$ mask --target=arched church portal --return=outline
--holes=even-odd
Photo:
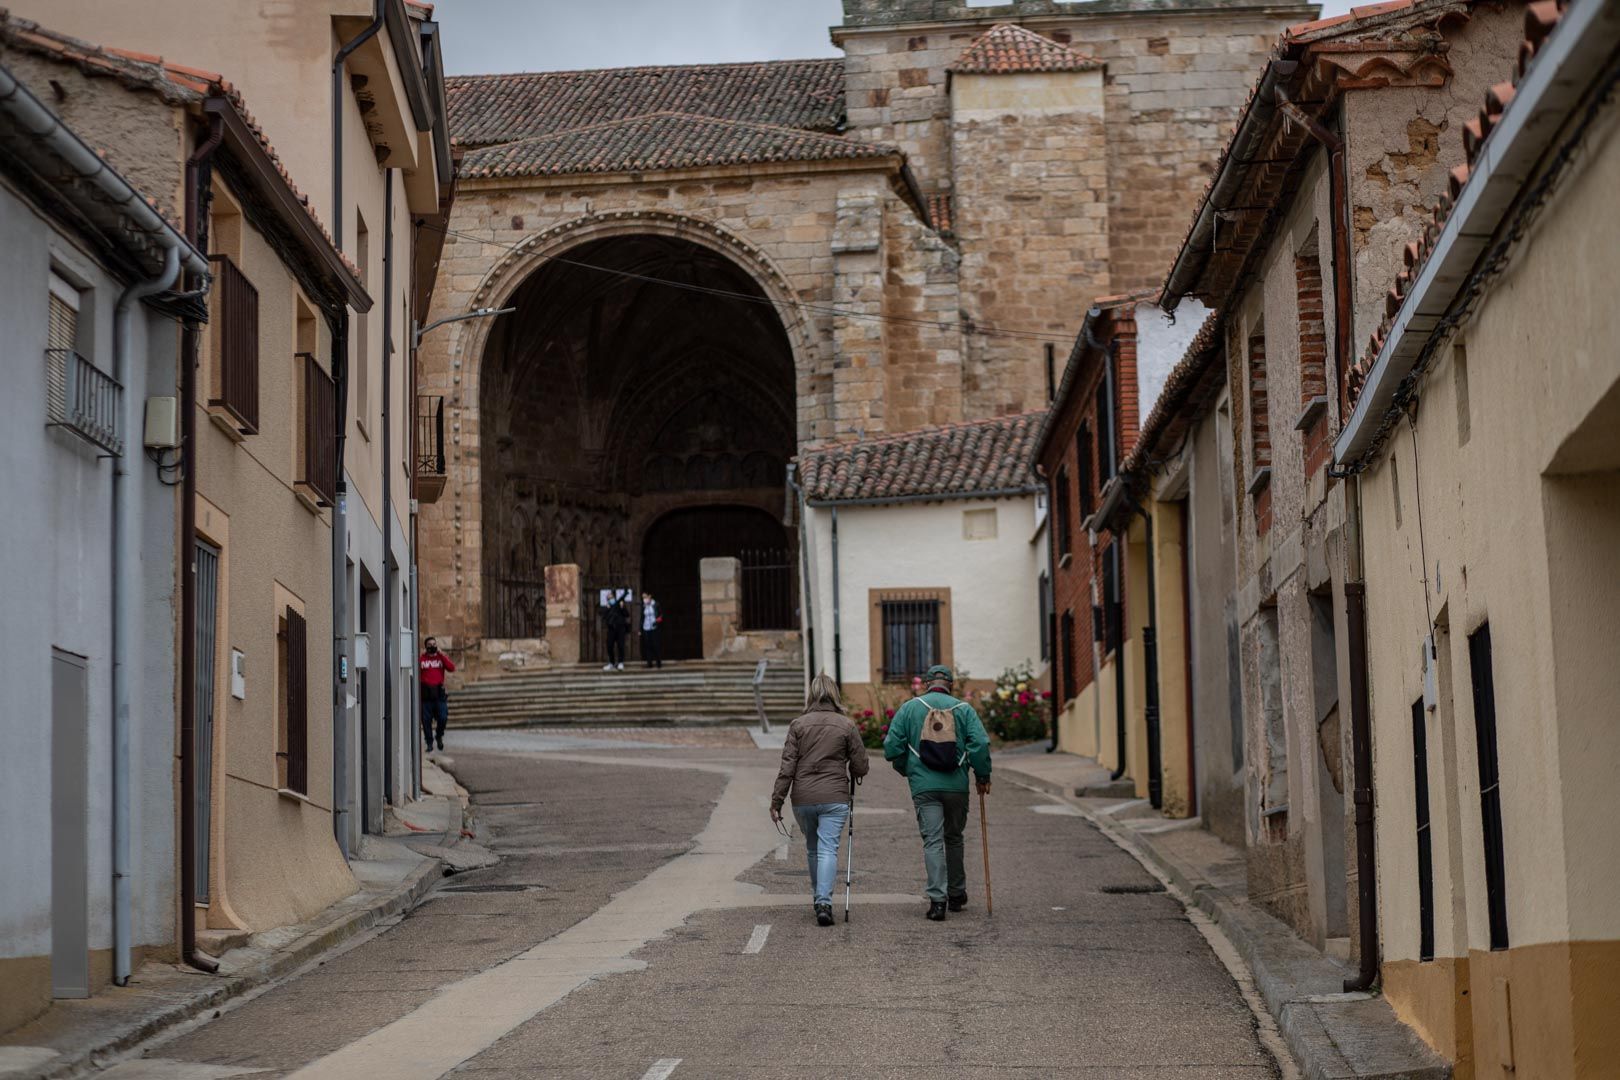
[[[795,446],[795,385],[791,347],[778,312],[749,274],[721,254],[694,242],[662,235],[628,235],[589,241],[541,264],[507,301],[518,310],[497,320],[487,340],[480,379],[485,637],[538,637],[544,635],[544,567],[577,563],[586,592],[612,584],[653,590],[664,607],[666,656],[696,656],[702,651],[697,562],[704,557],[778,548],[795,560],[793,531],[782,527],[786,465]]]

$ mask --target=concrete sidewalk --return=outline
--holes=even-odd
[[[1397,1017],[1378,993],[1344,993],[1342,987],[1349,970],[1300,939],[1285,924],[1248,902],[1244,854],[1200,827],[1197,818],[1179,822],[1151,812],[1144,799],[1086,797],[1106,783],[1110,770],[1089,758],[1023,749],[996,756],[995,776],[1065,799],[1117,844],[1161,876],[1184,903],[1207,914],[1236,948],[1306,1080],[1376,1080],[1402,1078],[1441,1080],[1451,1075],[1450,1066]]]
[[[39,1080],[77,1075],[108,1065],[138,1047],[291,974],[335,948],[412,910],[445,874],[492,864],[495,858],[473,842],[465,821],[467,794],[442,767],[451,761],[441,755],[423,762],[424,797],[389,813],[386,836],[367,836],[350,866],[360,889],[303,923],[275,928],[251,935],[213,933],[206,944],[223,946],[216,975],[176,964],[152,962],[140,966],[127,987],[110,987],[87,999],[56,1002],[38,1019],[0,1038],[0,1079]]]

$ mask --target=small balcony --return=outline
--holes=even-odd
[[[48,398],[48,426],[65,428],[113,456],[123,454],[123,433],[118,429],[123,391],[120,384],[81,355],[69,349],[47,349],[46,354]]]
[[[435,503],[441,496],[447,482],[444,430],[444,399],[442,395],[419,395],[416,421],[415,444],[415,462],[413,495],[420,504]]]

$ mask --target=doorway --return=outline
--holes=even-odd
[[[51,802],[52,817],[51,850],[51,989],[54,998],[84,998],[89,996],[88,891],[88,747],[89,735],[87,662],[83,657],[53,649],[51,670],[52,710]]]
[[[675,511],[660,518],[648,529],[643,540],[642,587],[658,600],[665,620],[661,631],[664,656],[669,659],[698,659],[703,655],[700,563],[703,558],[741,557],[744,551],[790,549],[789,538],[782,522],[763,510],[736,506],[707,506]]]

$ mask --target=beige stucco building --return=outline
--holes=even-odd
[[[452,183],[436,25],[428,8],[395,0],[359,5],[307,0],[268,8],[190,0],[107,4],[74,0],[13,4],[13,9],[92,41],[224,74],[252,105],[254,120],[276,148],[288,174],[377,303],[344,321],[332,369],[344,421],[339,489],[334,498],[338,538],[331,548],[335,645],[311,670],[312,685],[329,689],[328,728],[336,736],[333,807],[340,848],[352,851],[363,832],[382,830],[385,805],[396,803],[416,786],[413,593],[412,446],[417,408],[412,364],[413,330],[426,310]]]
[[[1252,67],[1282,26],[1311,9],[1275,4],[1088,5],[1026,0],[983,8],[942,0],[849,0],[833,38],[844,56],[825,60],[457,77],[450,81],[452,133],[464,151],[434,312],[512,305],[519,310],[499,320],[464,323],[423,344],[423,388],[446,397],[452,440],[444,498],[423,512],[426,622],[451,639],[469,671],[515,647],[544,652],[546,565],[578,565],[585,585],[642,581],[663,599],[669,628],[695,627],[700,560],[734,556],[736,543],[798,555],[798,529],[785,526],[786,464],[803,447],[1029,412],[1045,405],[1048,352],[1068,345],[1094,295],[1152,283],[1181,228],[1180,209],[1204,184],[1203,166],[1241,105]],[[697,655],[695,631],[679,655]]]
[[[1620,1055],[1615,1009],[1620,997],[1620,850],[1613,841],[1620,767],[1620,667],[1615,657],[1620,601],[1620,324],[1613,295],[1620,282],[1620,112],[1613,99],[1620,6],[1599,0],[1533,9],[1524,22],[1527,64],[1485,96],[1478,115],[1443,136],[1450,153],[1467,155],[1387,300],[1387,314],[1357,368],[1358,400],[1336,447],[1360,511],[1367,595],[1373,751],[1377,783],[1379,904],[1384,992],[1399,1014],[1454,1063],[1458,1077],[1593,1077],[1613,1075]]]

